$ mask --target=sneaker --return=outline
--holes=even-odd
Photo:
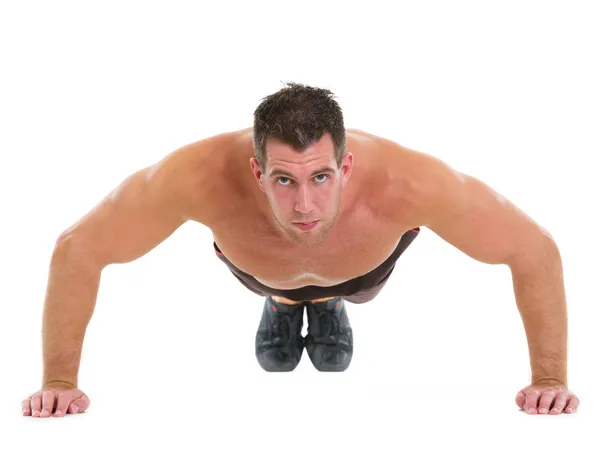
[[[353,337],[344,302],[339,296],[326,302],[306,303],[308,326],[307,335],[304,340],[305,347],[315,368],[320,371],[343,371],[347,369],[351,362],[353,351]]]
[[[257,361],[265,371],[291,371],[295,369],[301,358],[303,351],[303,339],[301,333],[303,324],[304,304],[290,305],[276,302],[269,295],[265,301],[262,317],[257,331],[255,344]]]

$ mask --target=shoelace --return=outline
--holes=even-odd
[[[273,345],[288,345],[291,341],[291,333],[293,322],[292,316],[287,313],[278,313],[273,322],[269,337],[270,341]]]
[[[316,336],[313,335],[315,343],[330,344],[337,344],[341,341],[345,343],[349,343],[349,337],[347,333],[341,329],[341,326],[338,318],[331,311],[322,311],[317,314],[317,323],[319,326],[320,335]]]

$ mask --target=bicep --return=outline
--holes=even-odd
[[[144,255],[157,246],[176,231],[187,220],[181,199],[184,195],[182,184],[173,178],[166,161],[134,172],[124,180],[90,211],[70,228],[61,234],[59,241],[63,239],[70,240],[75,243],[74,247],[89,256],[101,267],[114,263],[124,263],[133,261]]]
[[[423,225],[429,228],[447,242],[471,257],[483,263],[509,265],[516,259],[525,259],[541,246],[553,240],[547,231],[513,203],[488,185],[475,177],[457,171],[442,161],[432,156],[426,156],[423,167],[424,180],[420,196],[420,204],[422,209]]]

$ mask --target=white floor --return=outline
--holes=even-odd
[[[581,303],[573,302],[572,317],[580,326],[570,333],[570,384],[583,403],[576,414],[527,415],[514,404],[515,394],[529,382],[528,354],[520,318],[511,297],[510,272],[505,268],[480,265],[457,255],[426,228],[399,260],[389,284],[375,301],[362,305],[346,304],[356,340],[352,366],[344,373],[320,373],[313,368],[305,351],[300,365],[291,373],[264,373],[254,358],[254,336],[262,310],[262,299],[246,291],[211,252],[210,234],[200,226],[188,225],[145,258],[130,264],[110,267],[104,271],[96,310],[88,328],[80,372],[80,387],[92,400],[88,412],[59,419],[19,418],[20,400],[40,383],[39,335],[4,331],[2,339],[19,345],[5,350],[6,360],[20,371],[3,375],[0,423],[8,428],[2,438],[46,439],[62,446],[88,444],[100,450],[120,442],[120,447],[185,447],[215,450],[257,446],[297,450],[359,447],[380,450],[427,450],[453,446],[471,450],[525,450],[531,447],[575,447],[590,442],[599,418],[595,407],[600,401],[590,343],[598,338],[591,320],[584,318]],[[41,303],[13,306],[12,313],[21,322],[31,321],[30,331],[38,331]]]

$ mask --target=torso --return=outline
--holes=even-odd
[[[231,146],[226,146],[213,175],[223,183],[216,183],[211,198],[219,213],[208,225],[219,248],[231,263],[269,287],[280,289],[294,289],[308,285],[331,286],[365,274],[374,269],[389,257],[406,231],[419,225],[411,196],[416,183],[410,171],[410,162],[418,153],[409,149],[396,146],[390,147],[386,141],[354,129],[347,130],[347,151],[354,155],[353,171],[343,191],[338,219],[323,242],[308,248],[298,246],[283,237],[269,217],[270,213],[268,202],[253,176],[249,161],[254,155],[250,128],[232,135]],[[390,175],[391,161],[406,161],[406,172]]]

